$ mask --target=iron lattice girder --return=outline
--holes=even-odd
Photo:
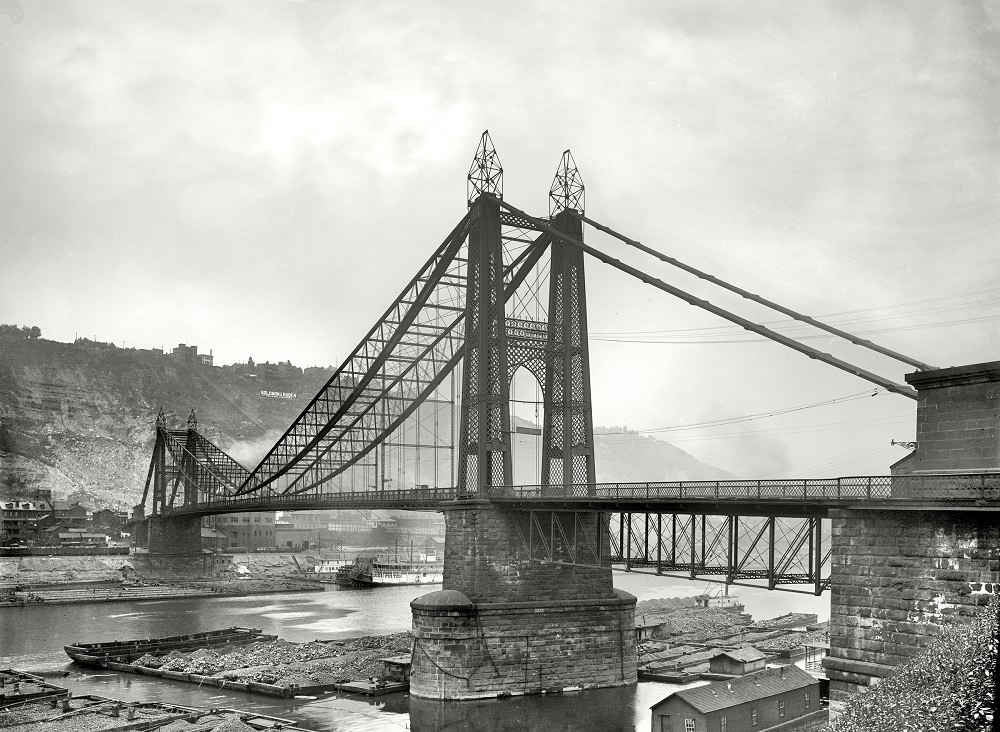
[[[528,559],[553,563],[561,563],[582,566],[610,568],[611,564],[607,515],[600,513],[573,511],[513,511],[514,522],[523,551]]]
[[[361,452],[352,447],[359,442],[350,438],[354,433],[387,435],[435,389],[445,375],[442,365],[455,364],[463,342],[462,313],[452,306],[461,302],[465,278],[464,264],[457,255],[463,246],[470,217],[466,214],[440,246],[338,370],[255,469],[238,493],[243,494],[266,490],[272,494],[302,492],[315,488],[354,464],[378,444],[377,438]]]
[[[611,561],[630,571],[643,568],[655,570],[656,574],[708,579],[734,584],[766,581],[767,588],[803,592],[786,586],[811,585],[810,594],[818,595],[830,587],[831,558],[832,554],[829,526],[819,517],[795,517],[661,513],[621,513],[612,515],[610,529]]]
[[[182,486],[183,504],[194,504],[232,496],[248,475],[248,470],[194,429],[180,430],[168,430],[163,423],[158,422],[156,439],[147,482],[147,492],[151,481],[157,487],[154,491],[153,512],[160,513],[172,507]]]
[[[464,355],[465,291],[467,284],[467,256],[461,256],[471,217],[465,216],[369,334],[236,492],[243,496],[263,491],[272,495],[289,495],[313,491],[361,460],[390,435],[420,404],[433,399],[434,391]],[[521,250],[503,270],[504,302],[509,299],[547,248],[552,237],[544,233]]]

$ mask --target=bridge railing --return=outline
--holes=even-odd
[[[486,497],[497,500],[552,500],[569,502],[657,500],[780,501],[901,501],[978,502],[991,506],[1000,505],[1000,472],[925,474],[887,476],[862,476],[816,479],[771,479],[749,480],[633,482],[551,485],[494,486]],[[257,498],[245,497],[216,500],[174,509],[171,513],[219,513],[274,509],[294,510],[320,506],[326,508],[369,506],[433,508],[437,504],[461,498],[473,498],[475,494],[463,494],[456,487],[385,490],[372,490],[337,493],[308,493]]]
[[[767,501],[787,499],[792,500],[978,500],[996,502],[1000,499],[1000,473],[964,473],[960,474],[928,474],[885,476],[862,476],[821,479],[772,479],[748,480],[639,482],[556,485],[503,486],[495,488],[491,497],[523,499],[603,500],[672,499],[757,500]]]
[[[412,505],[432,507],[439,503],[455,499],[459,492],[453,488],[417,488],[415,489],[351,491],[339,493],[308,493],[259,497],[245,497],[215,500],[184,506],[169,513],[222,513],[261,510],[265,507],[292,511],[318,506],[334,509],[339,505],[347,507],[370,506],[407,506]]]

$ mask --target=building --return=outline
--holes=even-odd
[[[51,519],[53,512],[52,504],[46,500],[13,500],[9,501],[0,501],[0,543],[5,545],[34,543],[39,537],[39,532],[47,520]]]
[[[128,517],[127,513],[106,508],[92,512],[92,524],[112,530],[114,532],[120,532],[127,521]]]
[[[90,517],[90,513],[87,508],[78,503],[70,504],[64,501],[56,501],[52,504],[54,516],[59,526],[63,530],[77,529],[81,530],[87,528]]]
[[[195,345],[191,346],[181,343],[171,351],[171,357],[185,362],[210,366],[214,365],[214,359],[211,348],[209,354],[198,354],[198,347]]]
[[[710,672],[714,674],[741,676],[765,669],[767,655],[752,647],[746,647],[738,649],[723,651],[710,659]]]
[[[278,521],[275,525],[275,545],[278,550],[291,552],[314,549],[318,549],[320,545],[320,531],[316,529],[300,528],[290,523]]]
[[[244,512],[241,513],[222,514],[215,517],[214,527],[210,527],[225,535],[225,539],[217,539],[210,537],[217,547],[223,550],[233,552],[250,552],[275,549],[275,513]]]
[[[657,630],[666,622],[663,617],[643,615],[635,618],[634,625],[635,635],[637,643],[654,638]]]
[[[759,671],[727,681],[714,682],[707,685],[674,692],[651,707],[651,732],[762,732],[811,716],[818,719],[827,713],[820,705],[819,681],[796,666],[782,666]]]

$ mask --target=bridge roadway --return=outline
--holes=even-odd
[[[836,509],[904,510],[1000,510],[1000,472],[850,477],[823,479],[792,479],[646,482],[519,486],[495,486],[485,498],[507,509],[567,511],[644,512],[690,514],[802,517],[826,517]],[[460,496],[455,487],[384,491],[367,490],[327,494],[278,495],[224,499],[167,509],[163,516],[186,516],[244,512],[312,510],[369,510],[373,509],[436,510],[447,503],[474,496]]]

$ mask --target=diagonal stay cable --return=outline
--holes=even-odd
[[[865,339],[859,338],[847,332],[792,310],[772,301],[733,285],[642,244],[599,223],[579,213],[571,211],[578,219],[629,245],[664,262],[753,301],[775,310],[796,320],[803,322],[847,340],[856,345],[868,348],[882,354],[915,367],[919,370],[934,370],[934,367],[878,345]]]
[[[500,199],[499,204],[504,208],[531,221],[542,230],[576,247],[600,261],[635,277],[641,281],[676,297],[686,302],[739,325],[747,330],[757,333],[799,352],[812,359],[816,359],[883,387],[891,392],[900,394],[916,400],[917,392],[911,387],[894,382],[828,354],[809,347],[758,324],[734,314],[707,301],[696,297],[685,291],[670,285],[614,258],[556,229],[540,219],[535,218],[506,202]]]

